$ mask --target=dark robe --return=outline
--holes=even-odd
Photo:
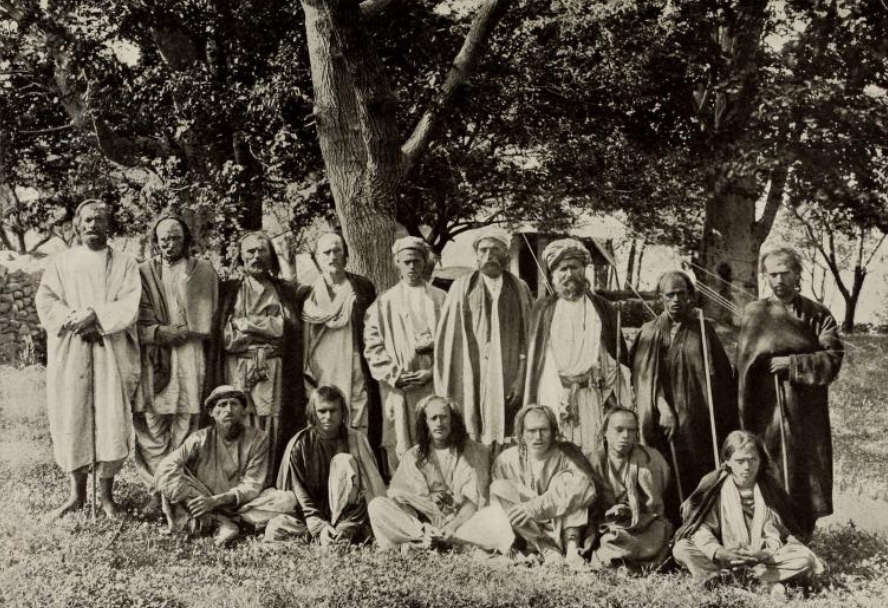
[[[546,359],[552,322],[558,297],[550,294],[535,301],[532,308],[530,332],[528,336],[529,348],[527,378],[524,399],[525,404],[537,404],[539,381]],[[616,360],[617,355],[617,330],[616,315],[613,307],[606,299],[588,290],[584,296],[591,301],[601,321],[601,342],[609,356]],[[620,339],[620,362],[627,366],[629,361],[625,342],[621,334]]]
[[[745,309],[741,325],[737,355],[737,370],[739,378],[739,411],[742,428],[759,435],[780,471],[780,482],[784,480],[779,414],[773,377],[768,368],[770,359],[775,356],[790,355],[790,372],[779,380],[784,396],[784,407],[789,489],[795,515],[809,536],[813,530],[817,519],[833,513],[832,496],[833,472],[831,431],[828,407],[828,386],[838,374],[843,357],[843,348],[835,319],[824,306],[801,296],[797,296],[788,308],[775,300],[765,299],[750,303]]]
[[[665,311],[657,318],[644,324],[632,347],[630,355],[642,443],[656,449],[668,459],[674,469],[669,444],[659,425],[659,413],[656,406],[658,394],[671,406],[676,416],[676,429],[673,439],[679,471],[674,471],[685,497],[696,488],[701,478],[716,467],[714,459],[711,424],[706,382],[706,374],[699,319],[694,316],[680,325],[673,340],[671,336],[672,323]],[[733,367],[712,325],[705,321],[717,439],[715,448],[719,449],[728,433],[739,428]],[[677,489],[679,483],[675,482],[666,502],[668,516],[677,522],[679,499]]]
[[[281,406],[280,425],[276,438],[269,438],[275,445],[284,446],[287,440],[306,424],[305,413],[306,402],[302,370],[301,310],[296,294],[296,284],[272,277],[271,281],[276,290],[282,307],[286,309],[281,356],[283,383],[283,393]],[[207,395],[217,386],[230,383],[226,378],[226,354],[224,348],[224,326],[233,313],[243,279],[233,279],[220,283],[219,304],[213,324],[211,343],[207,365],[207,376],[204,391]],[[269,462],[269,482],[273,482],[281,462]],[[209,421],[203,420],[204,425]]]
[[[346,278],[350,283],[355,295],[351,321],[354,347],[360,355],[361,367],[368,399],[368,426],[367,433],[369,442],[375,454],[380,471],[387,471],[387,461],[382,450],[382,410],[378,382],[373,378],[364,354],[364,328],[366,312],[377,296],[375,285],[367,278],[346,271]],[[300,312],[304,302],[310,297],[313,291],[313,285],[305,284],[298,288],[296,294]],[[304,382],[304,364],[299,370],[299,380]],[[342,365],[351,365],[351,359],[343,357]]]

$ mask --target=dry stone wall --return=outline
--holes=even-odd
[[[23,270],[11,270],[0,264],[0,365],[45,362],[46,342],[45,334],[38,319],[34,302],[34,297],[43,271],[27,272]]]

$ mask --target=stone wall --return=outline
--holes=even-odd
[[[45,362],[46,342],[45,334],[39,322],[34,303],[34,296],[43,271],[26,272],[22,270],[11,270],[0,264],[0,365],[41,362]]]

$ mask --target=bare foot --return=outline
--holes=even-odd
[[[99,503],[105,515],[111,519],[119,519],[123,517],[124,513],[113,499],[109,498],[102,498]]]
[[[76,511],[83,509],[85,505],[85,501],[81,497],[72,496],[61,506],[52,511],[49,518],[52,520],[58,519]]]

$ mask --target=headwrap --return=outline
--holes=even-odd
[[[246,394],[242,391],[230,385],[221,385],[214,389],[205,400],[204,405],[207,410],[211,410],[219,400],[226,398],[237,398],[245,408],[248,404]]]
[[[160,251],[157,236],[157,229],[161,223],[167,220],[173,221],[178,223],[182,229],[183,233],[183,240],[184,254],[186,257],[191,253],[192,239],[190,228],[183,218],[173,213],[164,213],[155,219],[149,230],[149,240],[153,255],[160,256]]]
[[[395,241],[392,247],[392,254],[395,256],[402,251],[411,249],[420,251],[425,256],[429,256],[430,248],[424,239],[413,236],[405,236]]]
[[[477,249],[478,245],[482,239],[493,239],[503,244],[506,249],[510,249],[512,237],[510,233],[504,229],[498,226],[488,226],[476,232],[473,242],[473,249]]]
[[[580,260],[584,266],[591,264],[591,256],[587,248],[578,240],[571,238],[564,238],[552,242],[547,245],[542,254],[543,261],[550,272],[562,261],[569,258],[576,258]]]

